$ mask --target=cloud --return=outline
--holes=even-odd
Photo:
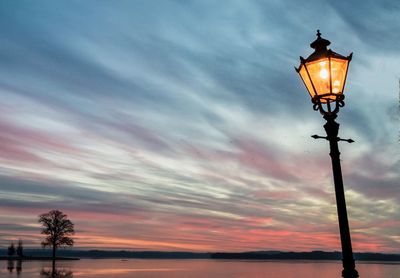
[[[336,10],[338,15],[347,22],[348,26],[353,29],[360,39],[369,47],[373,47],[373,51],[396,51],[398,47],[399,36],[397,32],[393,32],[399,27],[399,23],[396,17],[397,12],[400,8],[399,4],[394,1],[382,1],[378,2],[374,1],[363,1],[362,4],[357,1],[351,3],[347,2],[329,1],[329,4]]]
[[[327,142],[310,139],[311,134],[324,134],[322,117],[312,110],[308,95],[293,67],[298,65],[298,55],[306,56],[312,51],[308,46],[318,28],[332,43],[332,48],[341,53],[356,52],[349,74],[345,107],[340,111],[341,137],[352,137],[358,143],[350,145],[341,144],[344,178],[347,191],[350,220],[355,222],[354,236],[358,251],[392,251],[400,245],[392,239],[398,218],[394,211],[399,197],[397,143],[394,113],[397,56],[395,51],[396,27],[400,22],[393,17],[397,4],[388,1],[377,3],[369,1],[359,7],[352,3],[315,1],[299,4],[295,1],[267,2],[260,1],[234,2],[222,5],[212,1],[179,1],[135,3],[126,0],[111,4],[106,1],[49,1],[41,7],[27,3],[2,2],[0,10],[0,95],[0,144],[0,180],[2,244],[17,235],[32,239],[28,242],[33,246],[39,242],[37,214],[56,207],[64,210],[76,224],[79,247],[102,248],[121,247],[145,249],[243,251],[263,248],[288,250],[339,249],[335,204]]]

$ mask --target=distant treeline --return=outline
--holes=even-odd
[[[173,252],[151,251],[119,251],[97,250],[65,250],[61,249],[57,252],[59,257],[60,256],[64,258],[68,257],[87,258],[127,258],[150,259],[210,259],[212,254],[208,253],[182,252]],[[24,249],[25,258],[34,257],[46,257],[51,256],[50,250],[40,249]],[[0,252],[0,257],[7,255],[5,254],[1,254]]]
[[[212,253],[211,256],[212,259],[233,259],[256,260],[341,260],[342,256],[340,252],[325,252],[321,251],[303,252],[265,252],[262,251],[258,252],[229,253]],[[400,261],[400,254],[392,254],[370,253],[354,253],[355,260],[362,261]]]
[[[145,251],[117,251],[95,250],[59,250],[59,255],[63,257],[94,258],[122,258],[153,259],[226,259],[249,260],[341,260],[341,252],[325,252],[321,251],[305,252],[291,252],[269,251],[246,252],[238,253],[227,253],[223,252],[211,253],[177,252]],[[400,254],[363,253],[355,253],[354,256],[357,261],[383,261],[400,262]],[[25,249],[25,257],[36,257],[49,255],[49,251],[41,249]]]

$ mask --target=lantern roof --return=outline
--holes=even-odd
[[[322,58],[330,57],[334,58],[343,59],[351,59],[351,56],[347,57],[346,57],[335,52],[328,48],[331,42],[328,40],[321,37],[321,35],[320,30],[317,30],[317,39],[313,41],[310,45],[311,48],[315,49],[314,52],[305,59],[303,57],[299,57],[302,61],[307,62],[318,60]]]
[[[328,45],[330,45],[330,41],[323,38],[321,36],[320,30],[317,30],[317,39],[313,42],[310,45],[310,47],[317,50],[320,49],[324,49],[326,50]]]

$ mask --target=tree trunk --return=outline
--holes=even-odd
[[[52,270],[51,274],[52,276],[50,277],[56,277],[56,270],[55,265],[55,261],[53,258],[52,265]]]
[[[56,247],[54,243],[53,245],[52,256],[53,262],[55,260],[56,256]]]

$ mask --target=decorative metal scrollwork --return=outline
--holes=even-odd
[[[325,96],[315,96],[312,100],[313,106],[313,110],[318,111],[324,116],[335,115],[338,113],[340,108],[345,106],[345,104],[344,100],[345,96],[342,94],[338,95],[335,95],[336,99],[334,100],[330,99]],[[324,98],[324,102],[320,101]]]

